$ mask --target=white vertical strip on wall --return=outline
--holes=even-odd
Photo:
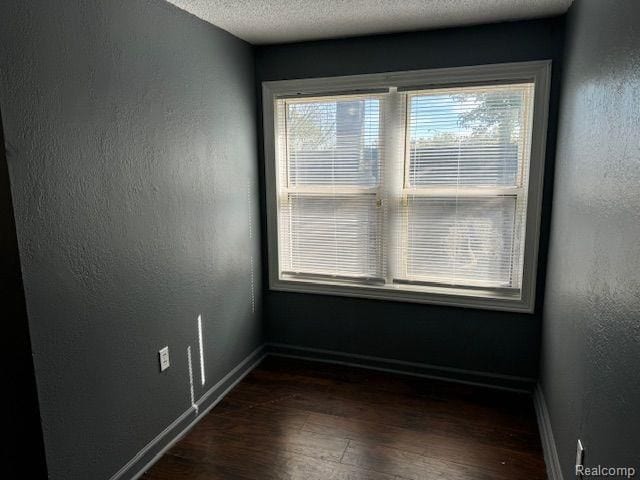
[[[187,349],[188,364],[188,368],[190,387],[190,398],[192,406],[195,408],[196,412],[198,411],[198,407],[195,401],[194,383],[193,378],[192,356],[191,353],[191,346],[188,346]]]
[[[199,314],[197,320],[198,328],[199,350],[200,365],[201,379],[201,384],[205,386],[205,373],[204,358],[203,341],[203,337],[202,318]]]
[[[252,221],[253,223],[252,208],[252,200],[251,183],[248,183],[247,188],[248,212],[248,229],[250,244],[249,248],[250,248],[251,253],[249,257],[250,263],[250,287],[251,305],[252,313],[255,313],[255,277],[254,266],[253,243],[253,228]]]

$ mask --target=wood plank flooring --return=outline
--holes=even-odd
[[[268,357],[143,476],[143,480],[298,480],[534,480],[547,478],[531,399],[528,395],[334,365],[284,358]]]

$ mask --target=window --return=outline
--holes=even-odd
[[[533,311],[550,62],[531,62],[438,70],[263,83],[270,281],[272,289],[345,295],[519,311]]]

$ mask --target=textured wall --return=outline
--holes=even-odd
[[[249,239],[249,218],[258,219],[253,55],[250,45],[159,0],[38,1],[8,0],[0,3],[0,97],[15,213],[50,479],[106,480],[191,405],[186,354],[188,344],[197,352],[196,315],[203,314],[207,386],[196,383],[196,398],[261,343],[260,319],[252,307],[251,257],[259,255],[255,224]],[[157,351],[166,344],[170,347],[172,368],[159,374]]]
[[[565,479],[574,478],[573,466],[577,439],[581,438],[586,449],[586,466],[634,464],[640,468],[640,316],[640,29],[640,2],[633,0],[604,2],[597,0],[578,0],[569,11],[562,95],[551,240],[545,302],[541,378]]]
[[[540,324],[546,247],[553,173],[559,73],[564,29],[561,17],[543,20],[509,23],[407,34],[390,35],[261,47],[257,49],[256,69],[258,96],[262,81],[297,78],[342,75],[547,59],[553,60],[553,69],[541,242],[537,305],[536,314],[517,314],[329,296],[265,291],[265,309],[268,339],[272,341],[481,371],[535,377],[538,369]]]

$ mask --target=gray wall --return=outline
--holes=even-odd
[[[637,0],[603,2],[599,0],[579,0],[571,7],[568,17],[565,71],[563,80],[552,228],[544,314],[541,378],[565,479],[574,478],[576,439],[581,438],[586,449],[585,459],[587,466],[635,464],[640,469],[640,239],[640,31],[638,27],[640,4]]]
[[[256,69],[258,96],[262,81],[309,77],[342,75],[547,59],[553,60],[553,72],[542,229],[537,307],[534,315],[450,308],[414,304],[269,291],[265,282],[265,311],[268,340],[275,342],[370,355],[487,372],[536,377],[538,368],[542,296],[555,147],[555,134],[564,25],[562,17],[542,20],[518,22],[415,33],[377,36],[261,47],[257,49]]]
[[[197,361],[196,315],[203,314],[207,386],[195,385],[197,398],[261,343],[259,305],[252,311],[250,258],[258,268],[257,221],[249,240],[249,221],[258,219],[254,64],[251,46],[159,0],[32,1],[6,0],[0,4],[0,98],[20,254],[50,479],[107,479],[191,405],[185,348],[192,344]],[[160,375],[156,351],[166,345],[170,346],[172,367]],[[260,271],[254,273],[259,290]],[[194,365],[197,381],[200,367]]]

